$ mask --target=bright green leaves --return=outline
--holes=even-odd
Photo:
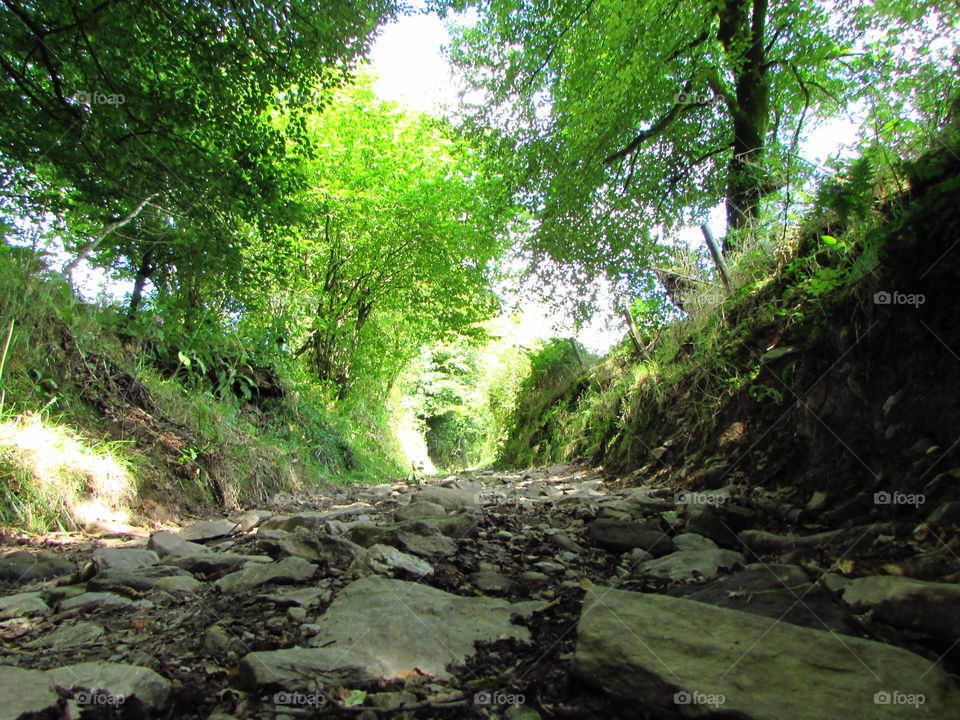
[[[464,330],[492,315],[498,307],[490,290],[490,267],[502,252],[512,211],[509,194],[476,151],[455,137],[450,128],[435,118],[410,114],[375,98],[367,80],[336,95],[321,114],[310,117],[304,125],[305,143],[291,149],[305,188],[294,200],[293,222],[268,242],[251,247],[247,262],[269,283],[266,293],[275,301],[263,309],[290,328],[292,346],[321,379],[332,384],[340,395],[346,393],[362,373],[370,384],[385,388],[424,342]]]

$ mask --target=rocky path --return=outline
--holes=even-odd
[[[922,527],[886,522],[830,528],[817,523],[817,498],[795,507],[786,496],[735,486],[698,492],[631,486],[584,466],[556,466],[518,474],[479,473],[436,480],[349,488],[335,495],[277,496],[270,508],[189,524],[180,531],[54,536],[45,544],[0,547],[0,718],[506,718],[634,718],[723,717],[795,719],[959,718],[960,585],[914,578],[953,579],[956,512],[942,508]]]

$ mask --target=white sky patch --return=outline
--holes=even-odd
[[[435,113],[454,103],[457,97],[450,66],[442,55],[441,47],[449,43],[451,38],[439,16],[431,14],[403,16],[385,28],[373,46],[369,59],[376,76],[375,91],[381,99],[397,102],[415,111]]]

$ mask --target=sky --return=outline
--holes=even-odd
[[[437,113],[455,104],[457,99],[456,83],[449,64],[443,55],[443,48],[451,39],[443,21],[436,14],[403,16],[384,29],[372,48],[370,62],[376,78],[374,88],[380,98],[397,102],[415,111]],[[842,146],[852,145],[856,138],[856,123],[839,118],[810,132],[802,154],[807,159],[822,165],[829,156],[835,155]],[[543,338],[574,335],[569,318],[551,313],[532,302],[526,305],[517,330],[518,337]],[[599,318],[574,334],[591,352],[602,353],[624,337],[625,329],[618,324],[609,329],[604,318]],[[704,243],[699,226],[682,229],[676,236],[676,241],[693,246]],[[709,224],[718,238],[726,232],[723,208],[718,206],[712,213]]]

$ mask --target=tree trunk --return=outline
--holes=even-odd
[[[128,319],[132,319],[139,308],[142,301],[142,297],[145,284],[154,270],[152,263],[154,248],[149,245],[143,256],[135,278],[135,281],[127,314]]]
[[[765,48],[765,26],[768,9],[768,0],[754,0],[751,8],[748,0],[728,0],[722,7],[718,38],[728,53],[734,71],[736,102],[732,107],[733,153],[728,168],[726,207],[728,230],[723,243],[724,254],[729,254],[731,248],[729,242],[733,233],[755,218],[766,184],[761,166],[769,120],[769,79]]]

